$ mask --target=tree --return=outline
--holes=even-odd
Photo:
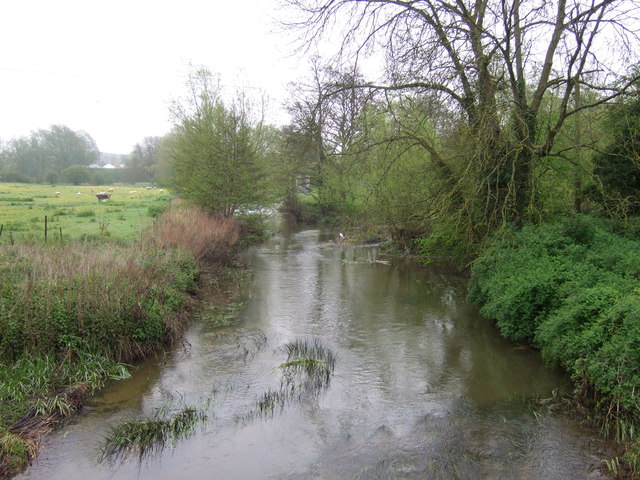
[[[365,160],[363,141],[367,127],[367,106],[372,100],[371,92],[344,87],[357,85],[363,79],[357,69],[338,69],[322,63],[316,56],[311,63],[311,81],[297,84],[288,108],[292,118],[291,124],[284,132],[290,153],[296,156],[296,180],[310,183],[310,192],[316,199],[324,214],[352,214],[358,199],[358,191],[361,178],[358,173]]]
[[[609,212],[615,216],[625,217],[630,214],[637,215],[640,211],[640,90],[636,90],[635,98],[610,107],[605,124],[611,139],[605,149],[594,157],[595,173],[599,181],[601,188],[596,196],[604,205]]]
[[[99,157],[99,152],[95,142],[88,134],[82,131],[74,131],[63,125],[54,125],[48,130],[40,130],[32,132],[30,136],[11,140],[9,148],[9,156],[13,159],[16,169],[21,173],[36,179],[41,182],[45,180],[45,175],[50,171],[58,172],[72,165],[82,165],[86,166],[97,161]]]
[[[134,181],[149,181],[154,178],[155,171],[159,161],[159,151],[162,140],[162,137],[145,137],[141,143],[137,143],[128,157],[125,163],[127,167],[133,170]]]
[[[180,195],[195,202],[214,214],[230,217],[240,208],[249,208],[265,204],[268,200],[268,177],[265,165],[265,128],[260,118],[255,118],[252,104],[243,92],[239,92],[228,107],[223,103],[219,84],[207,69],[199,69],[190,74],[187,84],[188,96],[175,102],[172,107],[172,114],[175,121],[174,132],[172,136],[173,182]]]
[[[61,171],[61,177],[64,182],[73,184],[74,185],[79,185],[84,183],[88,183],[91,179],[91,173],[87,167],[80,165],[73,165],[68,167]]]
[[[355,61],[368,52],[384,50],[386,61],[385,74],[377,81],[365,82],[355,87],[438,100],[456,117],[456,124],[436,124],[440,145],[429,138],[416,138],[428,152],[443,182],[438,219],[464,225],[469,240],[477,240],[505,222],[523,223],[540,215],[538,176],[551,158],[568,158],[567,150],[557,148],[557,140],[567,120],[580,112],[608,102],[625,93],[635,79],[619,82],[621,70],[610,50],[615,44],[625,49],[624,57],[632,64],[638,40],[633,26],[639,11],[637,0],[318,0],[283,0],[298,13],[300,20],[289,25],[301,29],[307,47],[337,25],[345,27],[338,56]],[[599,93],[597,100],[578,104],[572,100],[578,87]],[[559,99],[552,115],[542,115],[546,100],[551,95]]]

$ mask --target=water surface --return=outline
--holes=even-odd
[[[22,479],[332,479],[591,479],[604,478],[594,467],[604,455],[601,443],[567,417],[531,407],[532,399],[550,397],[552,390],[569,388],[565,376],[545,368],[536,352],[519,349],[499,337],[493,327],[465,302],[465,279],[452,274],[433,271],[410,262],[382,259],[376,247],[335,245],[333,232],[318,230],[295,230],[277,235],[250,254],[254,278],[241,292],[242,304],[232,325],[220,327],[205,319],[192,325],[183,344],[164,356],[137,366],[131,379],[114,383],[91,399],[85,411],[43,442],[40,455]],[[109,426],[126,419],[141,418],[172,398],[195,404],[213,397],[206,423],[193,435],[143,462],[96,463],[96,451]],[[330,385],[321,395],[290,402],[271,416],[254,416],[256,402],[264,392],[279,388],[283,372],[276,367],[287,359],[281,348],[289,341],[318,339],[338,357]]]

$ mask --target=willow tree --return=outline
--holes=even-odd
[[[264,158],[269,145],[265,140],[265,130],[260,117],[254,114],[250,100],[241,92],[226,106],[220,85],[216,78],[206,69],[199,69],[190,74],[187,84],[187,96],[175,101],[171,109],[175,124],[170,143],[174,186],[181,196],[198,204],[213,214],[230,217],[239,210],[263,206],[269,202],[269,179]]]
[[[626,58],[625,64],[632,63],[637,39],[634,23],[640,10],[635,0],[282,0],[297,13],[289,25],[300,29],[304,45],[308,46],[339,31],[340,40],[337,56],[355,63],[373,52],[385,52],[385,73],[375,80],[358,86],[437,101],[456,117],[455,127],[441,125],[439,142],[427,137],[414,138],[426,150],[444,182],[438,207],[441,218],[449,217],[461,225],[473,241],[505,221],[520,223],[538,215],[537,168],[549,158],[570,158],[570,151],[556,148],[556,141],[567,119],[597,105],[609,102],[625,92],[634,80],[620,81],[625,67],[615,59]],[[599,93],[595,102],[577,104],[572,100],[578,87]],[[455,140],[448,149],[442,147],[446,136]],[[543,108],[554,104],[553,114],[543,114]],[[545,101],[551,95],[557,102]]]

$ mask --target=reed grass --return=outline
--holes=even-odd
[[[320,343],[318,339],[314,339],[313,343],[307,340],[297,340],[286,344],[283,349],[287,354],[287,360],[276,368],[283,371],[286,385],[292,390],[301,395],[313,394],[329,387],[331,376],[335,368],[336,357],[332,351]]]

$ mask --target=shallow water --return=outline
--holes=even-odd
[[[493,327],[465,302],[465,279],[406,262],[381,260],[375,246],[335,246],[332,232],[320,230],[294,230],[277,235],[250,254],[254,278],[239,295],[243,302],[232,325],[218,328],[206,319],[193,325],[183,345],[162,357],[137,366],[131,379],[112,383],[90,401],[84,412],[44,440],[39,457],[21,479],[203,479],[596,479],[605,477],[592,468],[604,457],[603,445],[568,418],[532,407],[531,399],[549,397],[553,389],[568,389],[566,377],[544,367],[537,353],[516,348],[499,337]],[[206,423],[192,436],[141,462],[133,459],[115,463],[96,463],[97,450],[109,427],[123,420],[148,416],[154,408],[167,403],[170,397],[195,405],[213,398]],[[319,395],[289,402],[269,416],[252,415],[262,393],[279,388],[283,372],[276,367],[287,359],[281,347],[291,341],[318,339],[338,358],[329,387]]]

